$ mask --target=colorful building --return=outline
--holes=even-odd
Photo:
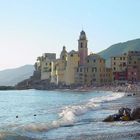
[[[40,57],[39,56],[35,66],[37,71],[40,71],[41,79],[42,80],[47,80],[49,79],[51,83],[53,83],[57,85],[83,85],[90,86],[97,85],[101,85],[109,83],[112,81],[112,73],[111,69],[105,67],[105,60],[98,55],[96,54],[92,54],[88,55],[88,43],[86,35],[86,33],[82,30],[79,37],[78,42],[78,49],[77,51],[73,50],[68,53],[65,46],[64,45],[60,55],[60,56],[57,60],[56,58],[56,54],[52,53],[48,53],[42,54],[44,55]]]
[[[119,84],[125,84],[127,81],[127,67],[128,57],[126,53],[118,56],[111,57],[111,66],[113,74],[113,79],[114,83]]]
[[[88,86],[101,85],[106,84],[108,81],[108,83],[112,81],[111,76],[111,71],[110,69],[106,71],[105,60],[98,55],[96,54],[91,54],[86,57],[86,62],[84,66],[80,66],[76,69],[75,73],[76,73],[75,77],[76,81],[75,79],[77,85],[84,85]],[[107,75],[109,75],[109,78],[107,78]]]
[[[136,82],[140,82],[140,52],[138,51],[130,51],[127,53],[125,53],[119,56],[112,57],[111,60],[111,65],[113,73],[113,79],[114,83],[119,84],[124,84],[128,82],[134,83]]]
[[[140,51],[129,51],[128,54],[128,63],[127,68],[128,82],[135,83],[136,82],[140,82]]]

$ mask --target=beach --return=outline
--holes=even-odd
[[[103,119],[110,115],[118,112],[119,108],[124,107],[133,108],[139,106],[140,100],[140,95],[138,94],[131,96],[126,96],[126,93],[122,92],[111,91],[105,90],[98,90],[78,92],[74,91],[46,91],[30,90],[26,90],[20,91],[16,90],[14,91],[0,91],[0,107],[1,105],[0,113],[0,139],[8,140],[10,139],[15,140],[19,139],[36,140],[94,140],[100,140],[104,139],[109,140],[115,139],[123,140],[140,139],[140,123],[136,121],[122,122],[103,122]],[[18,115],[18,118],[15,117]]]

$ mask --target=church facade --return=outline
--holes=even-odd
[[[56,59],[56,54],[51,53],[47,53],[39,58],[36,64],[36,69],[41,71],[41,80],[50,80],[50,82],[55,84],[70,85],[92,86],[96,85],[109,84],[112,82],[112,72],[110,68],[106,68],[105,62],[106,61],[97,54],[88,54],[88,41],[86,35],[86,33],[82,30],[79,37],[78,42],[78,50],[73,50],[69,52],[67,52],[66,48],[64,45],[60,56],[60,58]]]

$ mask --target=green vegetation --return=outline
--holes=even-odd
[[[110,57],[113,56],[119,55],[125,53],[129,51],[140,51],[140,39],[134,39],[136,40],[132,40],[122,43],[115,44],[104,50],[99,53],[99,55],[100,55],[107,60],[106,61],[107,66],[110,66]]]

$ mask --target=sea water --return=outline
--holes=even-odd
[[[104,138],[111,139],[119,138],[122,139],[128,139],[129,135],[136,135],[136,133],[140,131],[140,126],[138,122],[122,122],[106,123],[101,121],[109,115],[117,112],[118,108],[125,104],[123,104],[124,93],[118,93],[103,91],[78,92],[74,91],[67,90],[59,91],[50,91],[28,90],[13,90],[11,91],[0,91],[0,139],[12,140],[14,139],[18,140],[27,139],[35,139],[42,140],[51,139],[55,140],[60,139],[74,139],[72,140],[79,139],[106,139]]]

